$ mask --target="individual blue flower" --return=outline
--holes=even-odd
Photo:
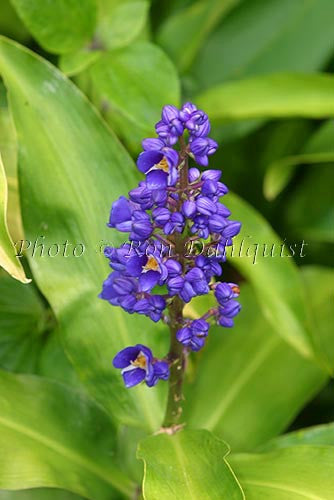
[[[197,267],[202,270],[205,276],[207,281],[208,281],[214,276],[220,276],[222,273],[222,269],[218,259],[211,256],[212,257],[206,257],[202,255],[200,255],[196,257],[195,263],[196,267]]]
[[[208,117],[204,111],[198,109],[193,103],[187,102],[183,106],[179,114],[180,118],[183,122],[185,127],[189,130],[190,134],[197,137],[202,137],[207,136],[211,128],[210,123]]]
[[[158,252],[149,254],[149,253],[142,256],[135,255],[127,260],[126,271],[129,276],[139,278],[139,289],[146,292],[152,290],[158,283],[161,285],[165,282],[168,275],[168,270]]]
[[[169,368],[166,362],[155,360],[150,349],[144,345],[139,344],[126,348],[122,350],[114,357],[113,362],[114,367],[121,370],[125,386],[129,388],[139,384],[144,381],[150,387],[154,386],[158,381],[160,379],[167,380],[169,376]]]
[[[178,153],[172,149],[168,148],[164,151],[152,150],[145,151],[140,154],[137,160],[138,169],[146,175],[146,187],[151,190],[158,189],[163,189],[167,187],[167,185],[174,185],[176,182],[178,177],[176,168],[178,161]]]
[[[134,307],[136,303],[136,294],[138,291],[138,285],[137,281],[133,278],[126,277],[121,273],[117,271],[113,271],[104,282],[101,294],[99,296],[103,299],[109,301],[113,305],[119,306],[131,314],[134,310]]]
[[[163,230],[166,235],[169,235],[174,233],[175,232],[182,233],[183,229],[184,229],[185,221],[183,215],[179,212],[173,212],[170,217],[169,221],[165,224]]]
[[[219,304],[223,306],[224,305],[230,300],[238,297],[240,293],[240,289],[238,285],[234,283],[229,283],[221,282],[216,285],[215,290],[215,296]]]
[[[155,127],[156,131],[160,138],[164,140],[168,145],[174,145],[177,141],[179,137],[183,134],[184,128],[181,119],[180,121],[179,110],[175,106],[171,105],[165,105],[162,111],[162,119],[157,123]]]
[[[192,153],[196,162],[202,166],[208,166],[208,156],[214,154],[218,147],[217,143],[213,140],[209,138],[200,137],[196,137],[195,139],[190,142],[190,150]]]
[[[221,326],[230,328],[234,326],[234,323],[233,318],[239,313],[241,309],[241,305],[235,300],[228,300],[228,301],[224,303],[225,304],[219,307],[219,312],[217,320],[218,324]]]
[[[142,211],[137,210],[132,213],[132,224],[131,231],[129,236],[130,240],[135,240],[142,241],[148,239],[152,233],[153,229],[150,216],[147,213]]]
[[[169,292],[172,296],[178,294],[183,301],[187,303],[194,297],[198,295],[203,295],[209,292],[209,287],[204,273],[200,268],[194,267],[186,273],[184,277],[178,276],[172,278],[168,280],[167,284]]]
[[[199,319],[193,321],[189,323],[184,327],[178,330],[176,336],[177,340],[185,346],[190,348],[191,350],[196,351],[200,350],[204,346],[205,342],[205,338],[207,337],[210,326],[204,319]]]

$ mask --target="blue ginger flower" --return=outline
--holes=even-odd
[[[222,265],[226,259],[226,250],[240,230],[241,223],[230,219],[231,211],[220,201],[228,192],[228,188],[221,181],[222,171],[211,169],[201,170],[195,166],[188,167],[188,161],[195,162],[202,167],[208,167],[209,157],[217,150],[218,144],[208,136],[211,128],[208,115],[188,101],[179,111],[173,104],[163,107],[161,119],[155,126],[158,137],[143,139],[143,150],[138,156],[137,167],[144,177],[129,193],[129,197],[122,196],[112,204],[108,226],[128,235],[128,241],[118,248],[106,247],[104,252],[109,261],[111,272],[104,283],[100,297],[114,306],[120,307],[128,313],[145,315],[154,322],[163,321],[170,326],[172,337],[177,340],[184,355],[191,351],[197,351],[204,347],[211,325],[216,324],[225,327],[232,327],[241,307],[237,300],[239,289],[237,284],[214,281],[222,275]],[[120,350],[113,360],[113,365],[121,370],[126,388],[143,382],[151,387],[161,380],[167,380],[171,371],[176,369],[172,350],[161,360],[154,358],[149,348],[140,344]],[[218,304],[198,319],[192,320],[183,317],[183,306],[195,297],[213,292]]]

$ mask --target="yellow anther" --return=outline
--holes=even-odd
[[[149,255],[148,260],[145,266],[143,266],[143,270],[146,271],[152,270],[155,271],[159,271],[160,268],[158,263],[154,256],[150,256]]]
[[[169,166],[166,157],[163,157],[161,161],[155,165],[156,168],[161,170],[167,173],[169,173]]]
[[[135,361],[131,361],[131,364],[136,367],[138,367],[142,369],[146,369],[147,365],[147,361],[145,356],[144,355],[140,353],[137,357]]]

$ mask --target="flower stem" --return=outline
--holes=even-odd
[[[176,333],[182,324],[182,320],[183,302],[176,296],[169,309],[170,313],[170,348],[168,356],[168,359],[170,363],[170,369],[169,388],[168,399],[164,421],[162,426],[165,428],[170,428],[179,425],[182,413],[183,395],[182,390],[185,360],[183,352],[183,345],[176,340]]]
[[[175,430],[179,427],[183,409],[183,392],[182,388],[184,375],[185,363],[184,347],[176,338],[176,334],[183,324],[183,312],[184,302],[176,295],[169,307],[170,327],[170,349],[168,355],[168,359],[170,366],[169,390],[166,411],[162,427]],[[180,155],[180,166],[181,164],[179,187],[181,191],[188,187],[188,158],[186,150],[186,145],[183,137],[180,137],[180,144],[181,148]],[[184,271],[185,268],[185,261],[184,254],[187,237],[181,234],[176,233],[173,237],[173,241],[178,257]],[[180,195],[177,205],[177,209],[181,211],[182,199]]]

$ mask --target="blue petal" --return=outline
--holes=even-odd
[[[114,367],[119,369],[123,369],[130,365],[132,360],[133,362],[137,357],[140,351],[140,347],[139,349],[138,346],[131,346],[133,347],[128,347],[122,350],[114,357],[113,362],[112,362]]]
[[[146,374],[145,370],[144,370],[140,368],[135,368],[135,369],[127,371],[126,371],[122,374],[125,385],[128,388],[132,387],[142,382],[145,378]]]
[[[144,267],[147,261],[147,257],[144,255],[142,256],[134,256],[130,258],[126,266],[126,271],[132,276],[137,277],[141,276],[143,265]]]
[[[148,172],[153,166],[161,161],[164,155],[160,152],[155,150],[147,150],[149,151],[142,152],[139,156],[137,160],[137,166],[140,171],[144,173]]]
[[[154,170],[150,172],[149,172],[146,177],[146,183],[148,188],[151,189],[163,189],[167,187],[167,183],[168,175],[167,173],[161,170]]]
[[[140,289],[145,292],[152,290],[152,289],[158,282],[160,278],[160,273],[157,271],[148,271],[146,272],[141,274],[141,275],[139,279]]]

